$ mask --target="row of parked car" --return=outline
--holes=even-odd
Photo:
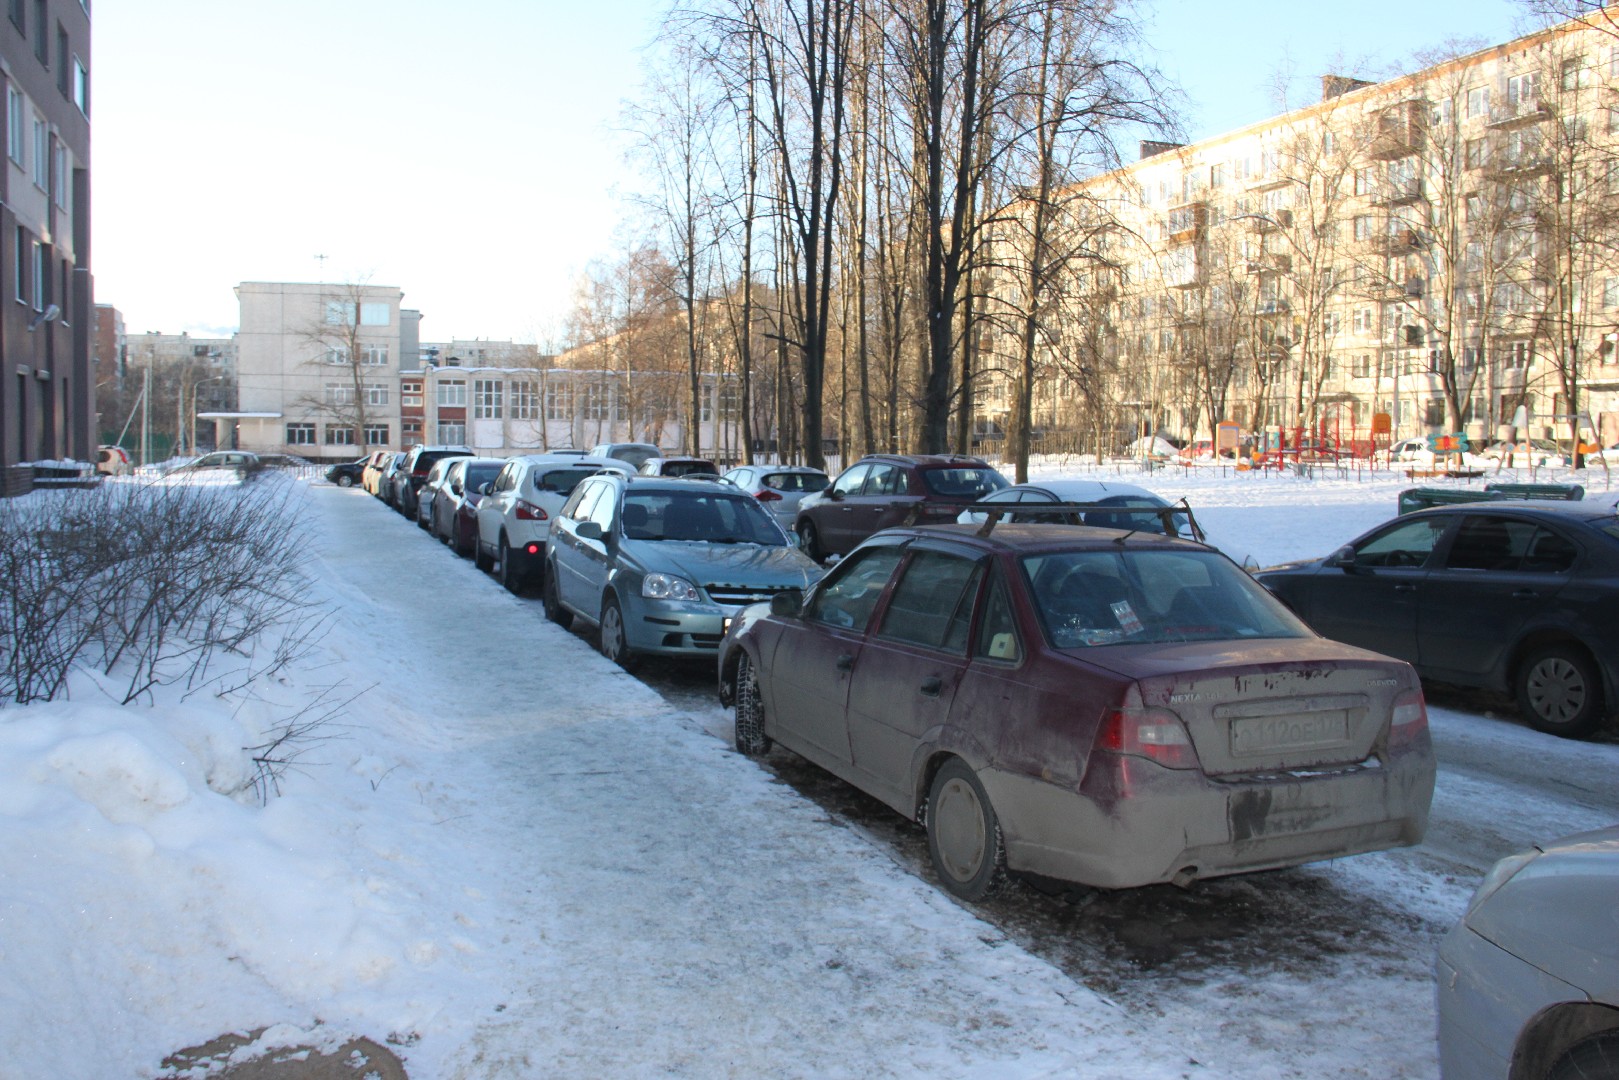
[[[1611,505],[1509,501],[1436,507],[1396,518],[1324,559],[1251,573],[1208,543],[1190,508],[1128,486],[1077,480],[1014,486],[978,458],[872,455],[833,477],[804,467],[666,468],[672,460],[609,446],[504,459],[479,458],[466,448],[421,447],[368,471],[362,483],[515,590],[537,583],[550,620],[595,629],[603,653],[628,669],[654,654],[715,662],[722,701],[734,708],[736,749],[755,756],[781,744],[922,824],[939,882],[968,902],[988,898],[1012,873],[1112,889],[1253,871],[1417,843],[1425,831],[1436,771],[1420,677],[1514,689],[1534,726],[1563,735],[1588,734],[1615,702],[1612,587],[1619,578],[1619,522]],[[1609,908],[1619,832],[1611,830],[1512,857],[1491,873],[1441,954],[1441,1057],[1452,1076],[1551,1076],[1578,1076],[1619,1050],[1619,997],[1577,942]],[[1558,925],[1525,934],[1523,924],[1548,897]]]

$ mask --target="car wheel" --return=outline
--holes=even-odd
[[[769,753],[773,741],[764,733],[764,710],[758,685],[756,669],[749,655],[744,650],[739,658],[735,710],[735,745],[738,752],[748,756],[763,756]]]
[[[457,555],[464,558],[470,556],[476,545],[476,533],[473,534],[472,542],[470,546],[466,543],[464,531],[458,528],[454,532],[454,539],[450,542],[453,549]]]
[[[1558,1059],[1547,1074],[1547,1080],[1619,1080],[1619,1031],[1606,1031],[1579,1041]]]
[[[812,521],[806,519],[798,524],[798,532],[800,540],[800,550],[818,564],[824,562],[826,555],[820,545],[817,529]]]
[[[499,545],[497,549],[499,560],[498,575],[501,585],[515,595],[520,593],[523,587],[523,575],[517,570],[513,550],[508,546],[506,533],[502,532],[499,537]]]
[[[622,611],[615,597],[608,596],[604,603],[600,621],[600,647],[603,655],[627,671],[634,671],[639,665],[641,656],[628,646]]]
[[[544,574],[542,586],[542,605],[547,618],[564,629],[570,628],[573,620],[573,613],[562,606],[555,582],[555,571]]]
[[[425,531],[429,531],[430,525],[429,519],[423,515],[419,502],[415,516],[417,524],[419,528]]]
[[[1007,875],[1004,845],[998,820],[983,788],[972,769],[959,758],[952,758],[941,767],[932,784],[925,814],[929,849],[935,871],[945,888],[964,901],[975,902],[988,898],[1004,884]]]
[[[1529,656],[1520,670],[1517,683],[1518,702],[1530,725],[1539,731],[1571,738],[1588,736],[1596,729],[1603,717],[1601,681],[1595,667],[1583,651],[1567,646],[1551,646]]]
[[[345,475],[339,475],[335,482],[340,488],[348,488],[354,486],[355,481],[351,476]]]
[[[481,540],[474,540],[474,562],[477,569],[487,573],[493,568],[493,558],[485,554]]]

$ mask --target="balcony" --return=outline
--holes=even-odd
[[[1256,231],[1263,233],[1276,231],[1280,229],[1291,228],[1293,224],[1293,212],[1289,209],[1277,209],[1266,213],[1243,215],[1245,219],[1251,221]]]
[[[1395,255],[1421,249],[1424,245],[1423,237],[1417,230],[1403,229],[1395,232],[1378,234],[1369,240],[1375,250],[1388,255]]]
[[[1487,178],[1497,182],[1517,182],[1522,180],[1550,175],[1554,166],[1549,156],[1542,154],[1526,154],[1513,157],[1500,154],[1495,156],[1490,165],[1485,171]]]
[[[1425,196],[1422,178],[1412,177],[1401,181],[1385,184],[1374,193],[1372,201],[1374,205],[1386,206],[1405,205],[1419,201]]]
[[[1550,119],[1554,114],[1550,103],[1535,99],[1530,99],[1509,103],[1491,104],[1486,121],[1486,126],[1491,129],[1505,130]]]
[[[1167,215],[1166,230],[1169,242],[1174,243],[1192,243],[1200,239],[1204,233],[1208,216],[1207,205],[1200,201],[1194,201],[1172,208]]]
[[[1378,118],[1377,131],[1368,150],[1368,155],[1375,160],[1395,160],[1416,154],[1423,148],[1426,115],[1424,102],[1412,100],[1400,103],[1385,110]]]
[[[1283,298],[1260,299],[1257,308],[1257,313],[1263,316],[1285,315],[1289,313],[1290,309],[1289,301]]]
[[[1292,269],[1292,260],[1291,255],[1284,253],[1265,253],[1254,259],[1250,259],[1246,264],[1246,272],[1250,274],[1260,274],[1274,272],[1289,273]]]

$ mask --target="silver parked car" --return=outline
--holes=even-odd
[[[544,569],[546,545],[551,521],[580,481],[603,470],[630,472],[630,465],[617,459],[588,457],[574,454],[545,453],[511,458],[487,486],[486,497],[478,504],[473,547],[478,568],[492,571],[509,591],[518,592],[529,582],[539,582]]]
[[[542,586],[546,615],[565,627],[578,617],[600,626],[602,653],[630,670],[644,654],[713,659],[727,624],[746,605],[767,600],[785,590],[802,590],[822,576],[819,567],[789,544],[788,538],[753,498],[725,484],[603,473],[581,481],[551,525]]]
[[[830,485],[830,476],[821,470],[806,466],[748,465],[729,470],[722,477],[752,495],[774,516],[780,526],[789,533],[793,531],[800,502],[808,495],[825,490]]]
[[[1437,962],[1440,1064],[1446,1080],[1617,1080],[1619,1074],[1619,826],[1567,837],[1500,860],[1485,877],[1463,917],[1442,942]]]

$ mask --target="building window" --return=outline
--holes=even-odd
[[[1354,377],[1361,378],[1371,377],[1372,371],[1372,363],[1370,354],[1360,354],[1354,357],[1352,364],[1352,373]]]
[[[8,14],[12,23],[18,28],[19,32],[26,33],[26,20],[24,0],[8,0]]]
[[[406,446],[420,444],[422,435],[422,422],[418,419],[404,419],[402,423],[402,443]]]
[[[1507,81],[1507,104],[1511,106],[1526,105],[1533,102],[1535,98],[1536,77],[1534,73],[1526,73],[1510,77]]]
[[[385,446],[389,444],[390,427],[386,424],[379,425],[365,425],[364,432],[367,446]]]
[[[474,402],[474,419],[498,419],[502,418],[503,396],[503,382],[498,379],[476,379],[473,384]]]
[[[583,415],[588,420],[605,420],[608,416],[609,388],[602,383],[586,383],[583,407]]]
[[[515,380],[510,386],[510,398],[511,418],[518,420],[534,420],[539,418],[538,402],[533,382]]]
[[[287,423],[285,429],[285,442],[289,445],[314,445],[316,441],[316,425],[312,423]]]
[[[354,401],[354,387],[348,384],[327,382],[324,386],[324,402],[330,406],[343,406],[352,405]]]
[[[1465,144],[1464,153],[1465,169],[1475,170],[1483,167],[1485,159],[1485,141],[1481,138],[1467,140]]]
[[[55,148],[54,188],[56,205],[66,212],[69,208],[69,176],[67,150],[65,144],[58,142]]]
[[[33,120],[33,146],[32,175],[35,186],[44,191],[49,191],[50,148],[49,131],[45,121],[36,115]]]
[[[545,415],[548,420],[571,420],[574,415],[574,387],[569,382],[546,385],[544,396],[545,400]]]
[[[1560,88],[1565,91],[1572,91],[1578,88],[1580,80],[1580,60],[1576,58],[1563,60],[1560,67]]]
[[[73,101],[81,113],[88,117],[89,80],[88,72],[80,59],[75,55],[72,60],[73,80]]]
[[[1354,218],[1353,225],[1353,236],[1356,241],[1366,241],[1371,239],[1374,234],[1374,223],[1372,217],[1368,215],[1359,215]]]
[[[46,289],[48,280],[46,270],[47,263],[45,246],[38,242],[33,242],[31,251],[30,300],[34,311],[43,311],[47,303]]]
[[[368,366],[386,366],[389,361],[389,348],[387,344],[369,343],[361,346],[362,364]]]
[[[65,29],[58,25],[57,32],[57,87],[63,98],[68,98],[71,93],[71,50],[69,37]]]
[[[40,63],[49,69],[49,30],[46,9],[46,0],[34,0],[34,24],[33,33],[35,54]]]
[[[325,432],[325,441],[326,445],[343,446],[355,446],[355,434],[352,427],[328,427]]]
[[[8,135],[7,152],[11,160],[21,167],[25,164],[26,148],[25,113],[23,96],[16,88],[7,85],[7,127]]]
[[[324,322],[328,325],[337,325],[344,326],[353,324],[354,312],[353,305],[341,300],[327,300],[324,305]]]
[[[389,404],[390,398],[390,386],[385,383],[367,383],[365,386],[366,404],[372,406],[385,406]]]
[[[349,356],[346,346],[326,346],[324,353],[324,363],[334,365],[345,365],[349,363]]]
[[[360,306],[360,324],[367,326],[391,326],[391,305],[386,302],[363,302]]]
[[[1355,170],[1354,177],[1353,193],[1358,196],[1371,195],[1375,189],[1374,169],[1370,167],[1364,167]]]
[[[464,422],[440,422],[437,427],[437,442],[442,445],[463,445],[466,441],[466,426]]]
[[[1472,118],[1482,117],[1488,112],[1489,89],[1481,86],[1467,90],[1467,117]]]
[[[441,380],[436,384],[437,396],[437,406],[442,407],[466,406],[467,402],[467,385],[465,380]]]

